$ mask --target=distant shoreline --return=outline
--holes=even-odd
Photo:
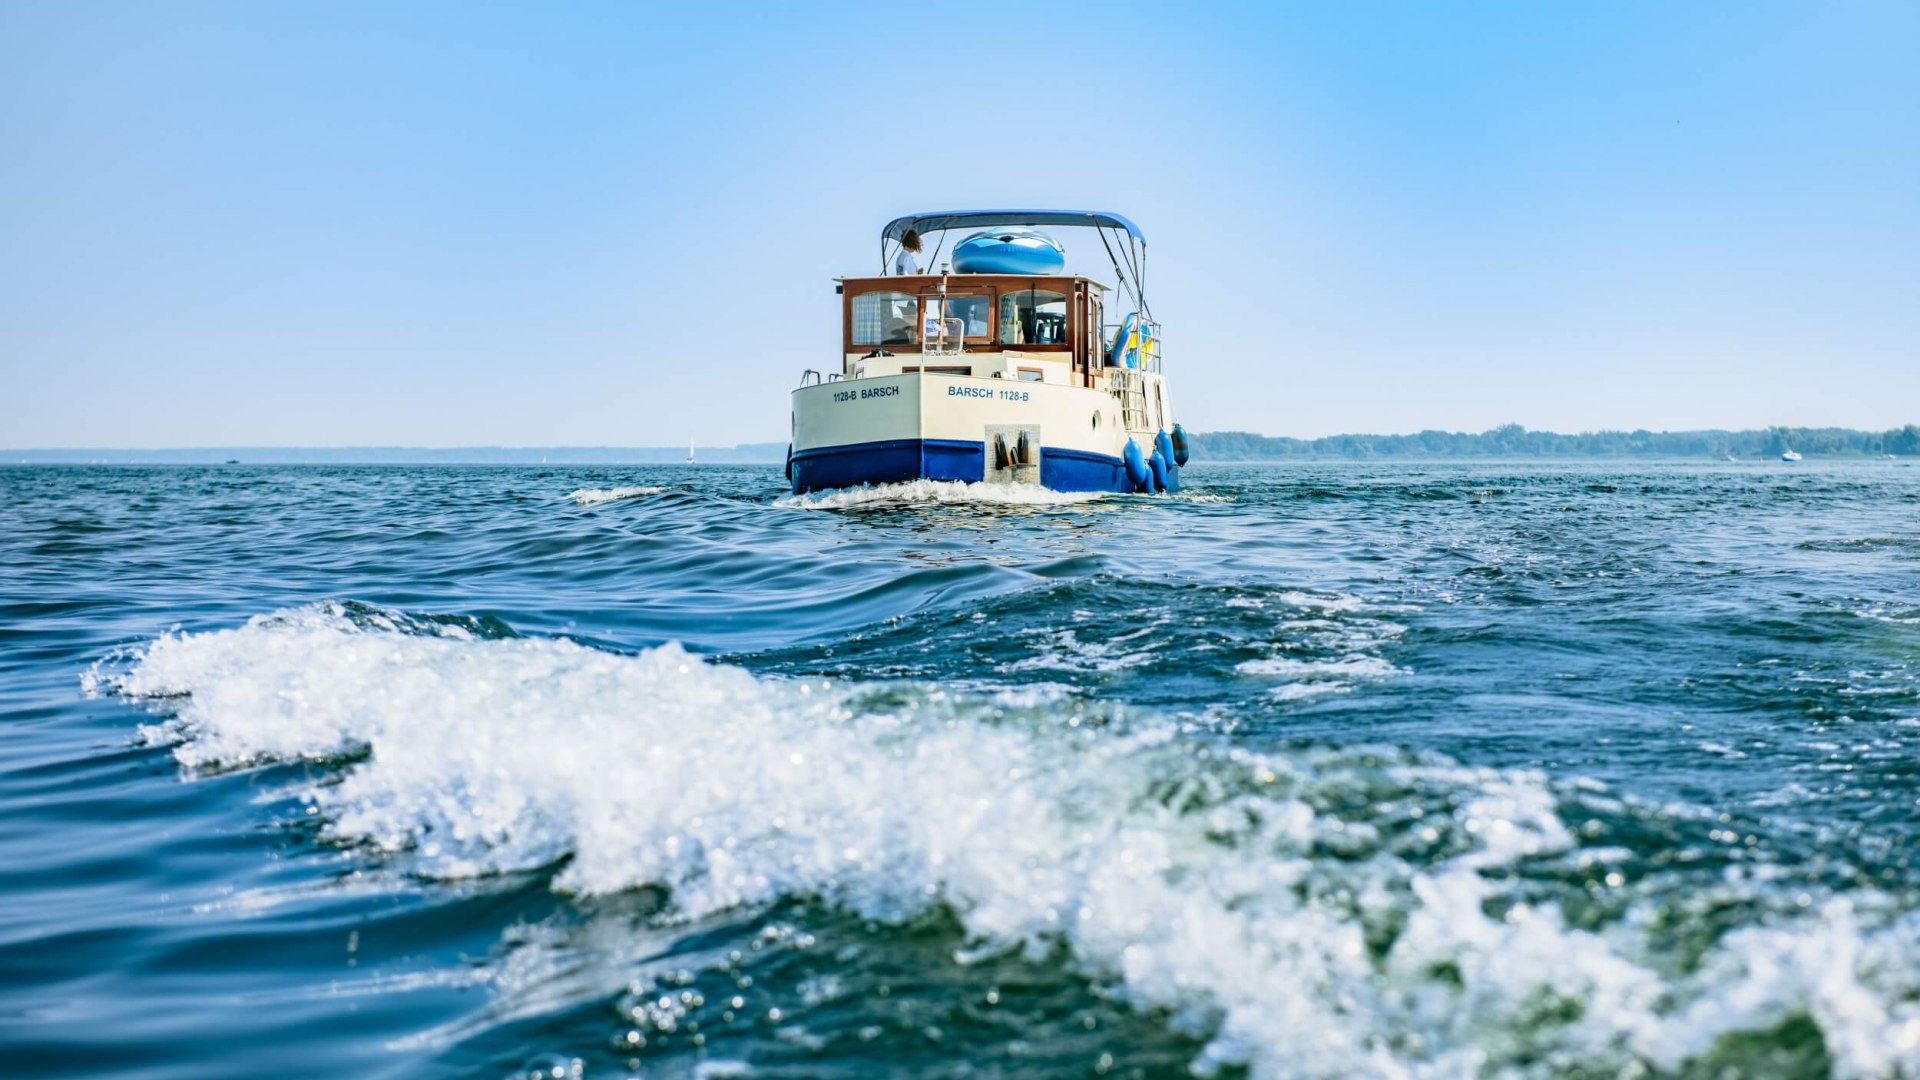
[[[1767,460],[1791,448],[1811,459],[1863,459],[1920,457],[1920,425],[1875,432],[1841,428],[1774,428],[1737,431],[1628,432],[1610,431],[1563,434],[1508,425],[1477,434],[1434,431],[1394,435],[1348,434],[1309,439],[1238,432],[1195,433],[1191,437],[1197,462],[1277,462],[1319,460],[1580,460],[1639,459],[1700,460]],[[685,447],[472,447],[438,448],[375,446],[367,447],[211,447],[160,449],[114,448],[0,449],[0,465],[41,464],[167,464],[476,465],[499,464],[569,466],[686,463]],[[782,464],[787,448],[783,441],[693,448],[699,464]]]
[[[1601,431],[1570,434],[1529,430],[1514,423],[1476,434],[1436,431],[1391,435],[1351,434],[1305,439],[1238,432],[1216,432],[1194,436],[1194,454],[1215,461],[1502,459],[1607,460],[1611,459],[1754,460],[1775,459],[1790,449],[1810,458],[1872,458],[1920,456],[1920,426],[1910,425],[1882,432],[1842,428],[1773,428],[1733,431],[1715,429],[1673,432]]]

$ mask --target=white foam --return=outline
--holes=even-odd
[[[1401,673],[1402,669],[1381,657],[1368,655],[1350,655],[1331,659],[1311,660],[1286,657],[1275,657],[1244,661],[1236,665],[1235,670],[1243,674],[1282,676],[1307,679],[1323,678],[1338,679],[1383,679]]]
[[[1495,871],[1577,850],[1544,776],[1401,759],[1382,768],[1379,753],[1204,751],[1167,726],[1067,727],[1054,714],[924,687],[859,688],[767,680],[666,647],[627,657],[554,640],[481,640],[376,629],[323,606],[258,620],[235,630],[165,636],[97,685],[173,708],[176,718],[147,730],[189,768],[277,759],[342,758],[306,792],[337,839],[374,845],[413,872],[452,877],[539,866],[571,853],[558,887],[598,894],[652,883],[669,890],[672,915],[689,920],[792,896],[818,896],[871,919],[899,919],[944,903],[981,945],[1045,951],[1061,943],[1091,976],[1211,1040],[1196,1070],[1242,1061],[1259,1077],[1519,1075],[1573,1060],[1598,1073],[1676,1067],[1728,1032],[1765,1030],[1802,1011],[1818,1024],[1839,1071],[1848,1076],[1920,1074],[1920,921],[1910,912],[1874,926],[1844,906],[1729,934],[1690,975],[1650,963],[1653,911],[1598,932],[1569,927],[1557,909]],[[1421,842],[1331,807],[1424,805]],[[1371,951],[1367,926],[1401,925],[1383,956]],[[1355,803],[1357,784],[1380,789]]]
[[[1323,695],[1350,692],[1360,682],[1383,680],[1405,674],[1405,670],[1375,651],[1405,632],[1405,627],[1368,614],[1378,610],[1409,610],[1403,606],[1380,605],[1357,596],[1289,590],[1269,597],[1236,596],[1227,600],[1227,606],[1273,613],[1274,655],[1241,661],[1233,668],[1238,674],[1257,677],[1277,677],[1293,680],[1268,689],[1265,696],[1278,701],[1300,701]]]
[[[998,670],[1008,673],[1054,670],[1058,671],[1111,673],[1146,664],[1154,658],[1153,640],[1141,638],[1169,621],[1162,617],[1133,632],[1093,641],[1082,640],[1076,630],[1043,631],[1022,636],[1031,654],[1015,661],[999,665]]]
[[[1030,484],[1000,483],[969,483],[949,481],[917,480],[906,482],[871,485],[783,497],[773,504],[785,508],[813,510],[858,510],[908,508],[920,506],[968,505],[997,506],[1051,506],[1084,503],[1107,497],[1105,492],[1061,492]]]
[[[1283,702],[1298,701],[1335,694],[1351,692],[1353,688],[1351,684],[1336,681],[1316,681],[1299,683],[1285,683],[1270,689],[1265,693],[1267,697]]]
[[[1367,607],[1367,602],[1356,596],[1344,594],[1320,595],[1295,590],[1282,593],[1280,599],[1287,604],[1301,608],[1314,609],[1331,612],[1355,612]]]
[[[618,501],[649,496],[662,493],[665,489],[657,486],[629,486],[604,489],[579,489],[568,494],[580,506],[590,506],[613,501]]]

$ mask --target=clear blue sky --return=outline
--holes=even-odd
[[[1178,411],[1188,427],[1301,435],[1523,424],[1556,430],[1920,422],[1920,3],[1132,4],[766,5],[0,1],[0,446],[717,444],[786,438],[788,392],[802,369],[835,363],[837,309],[830,278],[875,267],[880,224],[911,209],[1015,205],[1108,207],[1142,224]],[[1078,268],[1100,270],[1105,259],[1065,234]]]

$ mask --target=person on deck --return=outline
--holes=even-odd
[[[893,264],[893,274],[898,275],[917,275],[920,271],[914,256],[921,251],[921,240],[916,230],[910,228],[900,237],[900,247]]]

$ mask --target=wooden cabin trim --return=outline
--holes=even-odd
[[[941,282],[947,282],[946,294],[961,296],[987,295],[990,309],[990,333],[984,338],[966,338],[966,349],[994,353],[1009,348],[1030,352],[1071,354],[1077,373],[1089,369],[1087,358],[1099,348],[1085,340],[1089,329],[1098,337],[1098,323],[1090,323],[1085,307],[1089,299],[1103,296],[1106,287],[1084,276],[1059,275],[923,274],[838,278],[842,303],[842,354],[854,354],[884,346],[855,344],[852,339],[852,306],[855,296],[879,292],[901,293],[922,297],[941,295]],[[1068,300],[1068,340],[1058,344],[1023,343],[1004,346],[999,340],[999,305],[1004,294],[1039,288],[1063,294]]]

